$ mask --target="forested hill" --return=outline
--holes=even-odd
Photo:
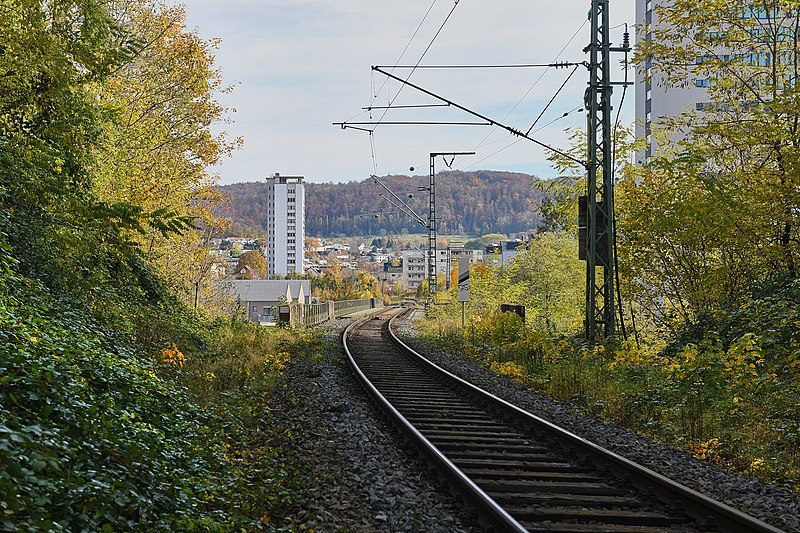
[[[451,171],[437,174],[436,185],[438,225],[439,234],[475,234],[498,233],[512,234],[536,227],[539,220],[536,208],[543,195],[536,185],[537,177],[520,173],[488,171],[463,172]],[[344,183],[306,183],[306,234],[311,236],[364,235],[418,233],[426,231],[378,195],[386,192],[369,177],[365,181]],[[252,182],[221,186],[220,190],[231,197],[230,215],[234,222],[232,231],[263,230],[266,217],[267,183]],[[428,217],[428,191],[418,191],[418,187],[428,187],[429,176],[389,176],[378,178],[423,217]]]

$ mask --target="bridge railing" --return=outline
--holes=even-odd
[[[346,300],[334,302],[334,307],[335,315],[339,316],[367,310],[375,307],[375,299],[360,299],[358,300]]]
[[[294,326],[302,325],[313,326],[335,318],[384,306],[382,298],[363,299],[322,302],[318,304],[301,304],[297,303],[281,306],[280,310],[281,322]]]
[[[330,306],[328,302],[323,303],[302,305],[302,323],[307,326],[314,326],[329,320],[331,315],[330,310]]]

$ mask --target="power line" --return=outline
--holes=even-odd
[[[410,69],[421,70],[425,69],[434,70],[459,69],[505,69],[528,68],[567,68],[573,66],[585,66],[585,62],[574,63],[570,62],[555,62],[553,63],[531,64],[495,64],[473,65],[405,65],[394,65],[391,70],[404,69]],[[386,66],[376,65],[381,68],[386,68]]]
[[[547,72],[543,72],[534,82],[517,102],[502,119],[503,122],[514,112],[535,88],[544,77]],[[587,20],[585,20],[573,34],[567,42],[555,56],[552,63],[556,63],[561,56],[575,39],[587,23]],[[478,144],[474,149],[476,151],[485,144],[497,128],[493,128]]]
[[[576,65],[572,71],[546,105],[530,127],[525,134],[530,134],[531,131],[535,126],[547,110],[563,89],[569,81],[576,71],[579,65]]]
[[[401,53],[395,65],[392,69],[393,71],[395,69],[404,56],[406,52],[422,27],[438,0],[433,0],[427,11]],[[384,80],[380,87],[376,92],[373,84],[373,95],[370,101],[372,104],[373,98],[377,98],[377,94],[381,91],[388,81],[389,80],[385,79]]]
[[[440,26],[416,63],[415,67],[412,68],[405,80],[399,80],[402,82],[404,81],[393,98],[389,102],[389,107],[391,107],[399,96],[408,81],[422,61],[438,37],[453,14],[459,3],[459,0],[454,0],[454,4],[447,16]],[[382,122],[389,110],[387,107],[384,111],[380,118],[376,127]]]
[[[458,109],[487,122],[491,125],[501,128],[512,134],[526,139],[542,147],[560,155],[581,165],[586,166],[586,162],[578,159],[571,155],[531,137],[527,134],[510,126],[508,126],[445,98],[439,95],[381,69],[373,66],[372,68],[383,74],[409,86],[440,101],[445,102]],[[342,123],[337,123],[343,128],[346,126]]]
[[[517,139],[501,148],[482,158],[470,165],[464,168],[464,170],[470,169],[504,151],[519,143],[522,139]],[[576,112],[583,112],[583,108],[579,106],[571,110],[566,112],[547,123],[532,131],[532,133],[536,133],[540,131]],[[498,142],[504,139],[497,139],[497,140],[484,144],[484,146]]]
[[[465,126],[488,126],[493,125],[489,122],[475,122],[453,121],[386,121],[382,122],[372,121],[355,122],[343,123],[332,123],[345,129],[351,128],[353,126],[376,126],[381,124],[388,125],[442,125]]]
[[[430,14],[438,0],[433,0],[431,4],[401,53],[396,62],[397,65],[402,59]],[[388,79],[384,79],[382,84],[377,90],[375,89],[374,72],[371,75],[370,109],[365,110],[369,112],[369,118],[372,119],[372,105],[377,95],[381,91],[388,81]],[[370,136],[370,146],[374,170],[374,174],[378,174],[375,152],[374,142],[372,136],[374,130],[359,128],[352,128],[369,132]],[[348,122],[364,115],[365,111],[363,111],[347,120]]]

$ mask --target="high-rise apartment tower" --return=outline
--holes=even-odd
[[[662,83],[662,76],[653,70],[649,59],[642,69],[638,69],[635,90],[635,115],[636,119],[635,134],[638,139],[647,138],[646,147],[642,155],[645,159],[652,156],[658,147],[656,140],[652,138],[651,128],[656,125],[665,117],[676,117],[687,110],[701,110],[706,96],[707,80],[692,77],[686,80],[684,86],[665,88]],[[658,25],[656,6],[669,3],[670,0],[636,0],[637,42],[648,42],[653,38],[654,30]]]
[[[268,240],[267,253],[268,273],[270,278],[291,273],[303,273],[305,200],[303,176],[283,176],[276,173],[271,177],[267,178],[268,190],[268,211],[267,216]]]

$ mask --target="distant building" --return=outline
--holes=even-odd
[[[422,281],[427,278],[427,262],[428,260],[426,251],[412,250],[404,250],[402,253],[402,287],[407,290],[416,291]]]
[[[485,262],[490,265],[503,267],[513,260],[521,251],[525,249],[525,242],[520,240],[504,240],[497,244],[493,244],[486,246],[484,252]]]
[[[447,273],[452,273],[457,267],[459,258],[469,258],[471,262],[476,262],[483,261],[483,250],[478,250],[466,249],[463,242],[459,241],[450,241],[446,250],[447,258],[446,268],[439,268],[440,271]]]
[[[281,176],[277,173],[266,180],[268,185],[268,238],[267,251],[268,275],[271,279],[278,275],[286,275],[292,272],[303,274],[305,196],[303,176]]]
[[[309,280],[227,280],[220,283],[221,288],[236,300],[241,309],[247,316],[249,320],[255,323],[271,323],[277,320],[279,305],[290,303],[301,303],[306,304],[310,303],[311,286]]]
[[[369,262],[377,262],[384,263],[389,262],[391,258],[391,254],[384,252],[372,252],[367,255]]]
[[[403,286],[403,271],[402,260],[384,263],[382,272],[380,274],[380,279],[385,286],[387,283],[390,288],[397,282],[400,282],[401,286]]]

